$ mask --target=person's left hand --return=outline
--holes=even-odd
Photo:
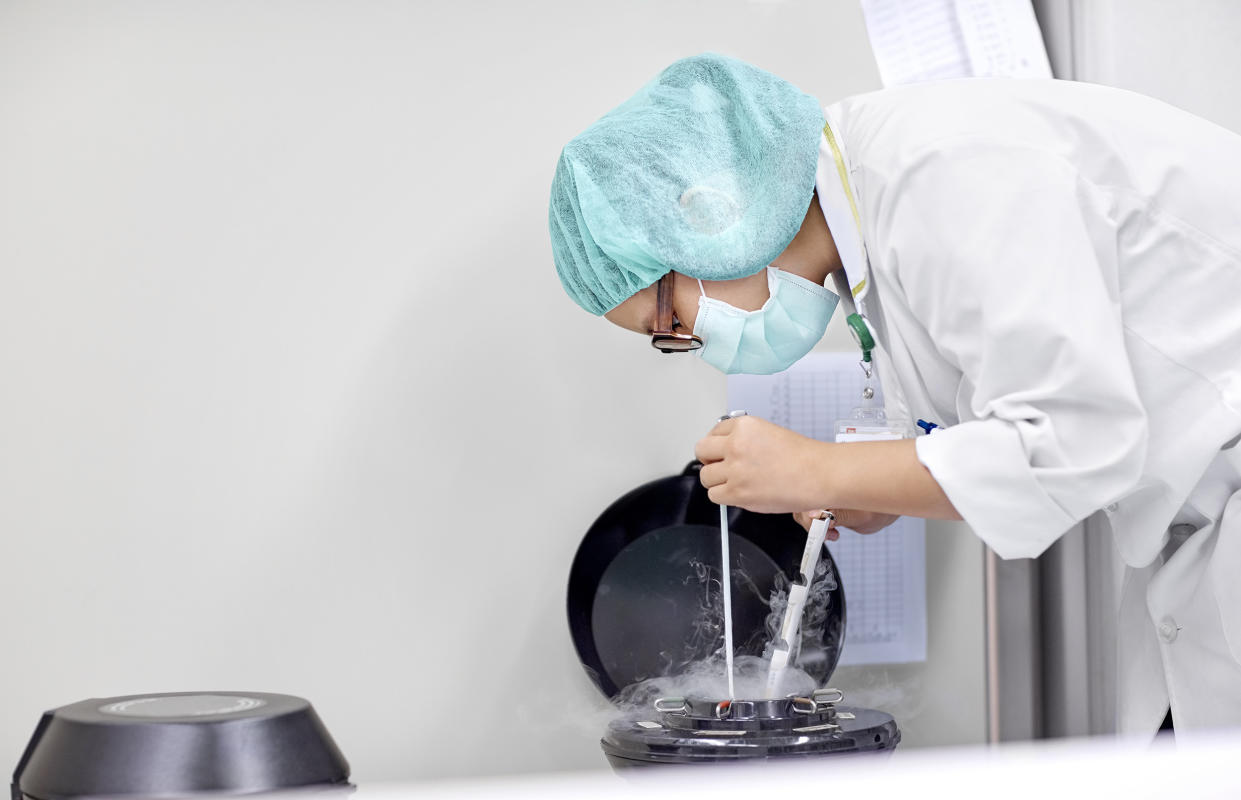
[[[861,534],[871,534],[881,530],[899,519],[898,515],[850,509],[839,509],[833,508],[832,511],[836,519],[831,523],[825,538],[830,541],[836,541],[841,537],[837,528],[844,527]],[[794,512],[793,516],[795,521],[808,532],[817,511],[808,511],[804,512]]]
[[[700,472],[700,480],[707,489],[712,502],[762,513],[793,512],[822,507],[824,493],[817,476],[822,474],[820,467],[829,446],[754,416],[743,416],[720,421],[695,447],[695,457],[704,464]]]

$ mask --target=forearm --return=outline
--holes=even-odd
[[[930,472],[918,461],[913,438],[889,441],[834,443],[816,442],[809,469],[822,493],[822,508],[845,508],[934,519],[960,520],[960,516]]]

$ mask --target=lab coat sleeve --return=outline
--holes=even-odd
[[[1123,495],[1140,477],[1146,449],[1146,420],[1126,353],[1117,282],[1116,230],[1106,214],[1105,193],[1081,179],[1073,166],[1053,154],[1023,147],[978,146],[968,142],[925,154],[902,173],[877,219],[883,258],[914,317],[922,321],[939,354],[963,374],[956,402],[961,422],[917,439],[916,452],[964,519],[1002,558],[1035,557],[1077,522]]]

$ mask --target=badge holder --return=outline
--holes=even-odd
[[[834,429],[834,441],[838,443],[847,442],[893,440],[909,437],[911,432],[908,420],[889,420],[884,409],[876,399],[874,371],[871,354],[875,346],[875,340],[864,318],[856,312],[846,317],[846,324],[855,342],[863,353],[859,365],[866,375],[860,404],[852,409],[848,417],[836,421]]]

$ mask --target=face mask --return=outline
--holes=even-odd
[[[705,341],[703,347],[696,351],[703,360],[728,374],[771,374],[786,369],[811,350],[822,337],[838,301],[837,296],[822,286],[785,271],[769,267],[767,273],[770,297],[758,311],[744,311],[719,300],[707,297],[699,280],[701,295],[694,333]]]

